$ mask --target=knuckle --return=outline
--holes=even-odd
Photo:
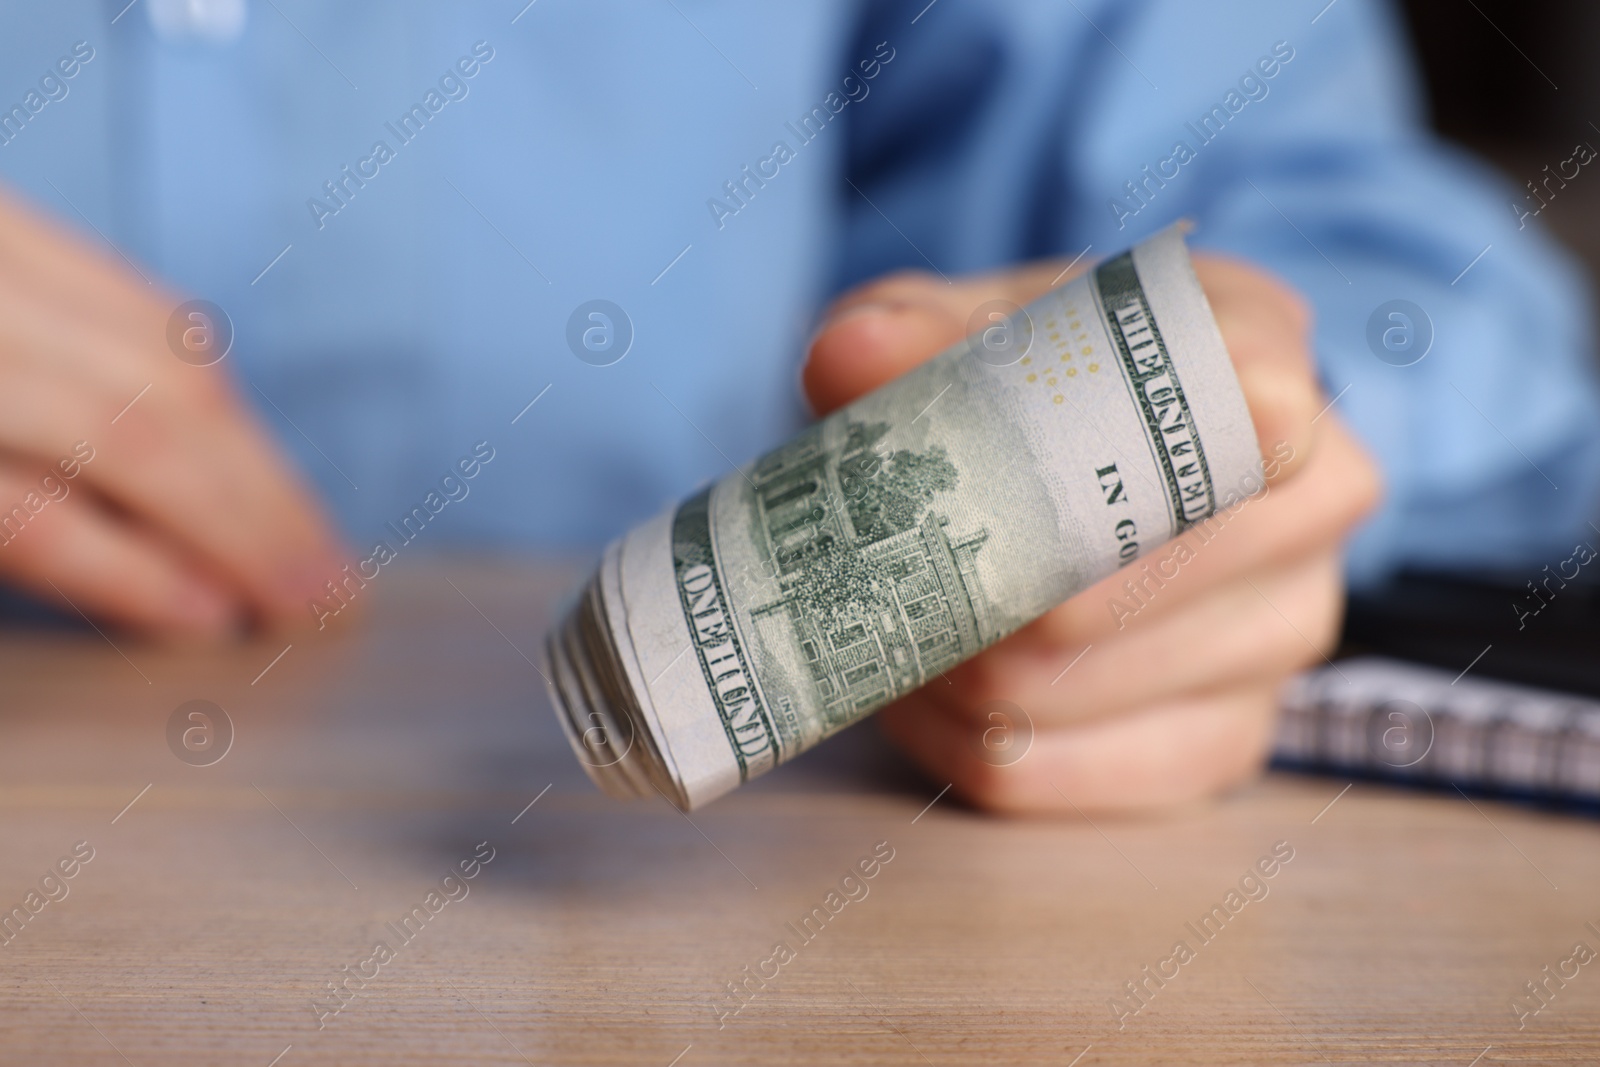
[[[1379,506],[1384,494],[1382,474],[1378,465],[1366,451],[1358,445],[1353,448],[1355,458],[1350,474],[1345,482],[1348,499],[1347,524],[1352,525],[1369,515]]]
[[[1277,717],[1277,687],[1273,686],[1242,697],[1231,718],[1231,742],[1226,747],[1226,751],[1234,755],[1230,773],[1226,767],[1218,788],[1227,788],[1259,771],[1269,758]]]
[[[227,375],[216,372],[214,367],[182,368],[194,372],[176,375],[169,385],[178,404],[201,406],[213,411],[224,413],[223,409],[231,409],[237,402],[237,393]]]
[[[1236,720],[1237,724],[1228,734],[1232,744],[1219,754],[1214,774],[1199,791],[1203,796],[1214,796],[1227,791],[1254,777],[1265,766],[1270,754],[1271,730],[1264,728],[1253,715],[1248,720],[1242,717]],[[1271,722],[1270,714],[1262,721]]]
[[[1342,537],[1379,508],[1385,496],[1384,474],[1367,449],[1346,430],[1335,412],[1329,411],[1325,429],[1304,467],[1304,479],[1286,490],[1292,494],[1299,493],[1304,485],[1304,506],[1299,510],[1313,525],[1316,536],[1325,542]]]
[[[1023,769],[1026,759],[1015,765],[995,765],[964,753],[955,775],[954,787],[967,802],[984,811],[996,814],[1014,814],[1038,809],[1041,805],[1028,785],[1028,776]]]
[[[967,718],[975,718],[978,706],[987,701],[1005,696],[1008,688],[1008,672],[999,661],[1002,655],[997,648],[992,648],[948,670],[943,679],[935,675],[929,686],[939,686],[945,693],[957,695],[960,710]]]
[[[1025,627],[1023,631],[1029,639],[1066,649],[1087,644],[1103,627],[1103,622],[1107,615],[1105,582],[1095,585],[1051,609]]]
[[[1208,727],[1189,744],[1164,752],[1157,763],[1144,767],[1138,777],[1154,782],[1166,781],[1179,783],[1165,799],[1173,803],[1215,796],[1235,787],[1257,774],[1269,756],[1275,718],[1275,686],[1259,686],[1227,695],[1205,709]]]
[[[1310,303],[1302,294],[1288,283],[1273,275],[1264,273],[1262,277],[1281,313],[1297,336],[1304,338],[1309,336],[1314,320],[1314,312]]]
[[[1303,617],[1294,622],[1292,626],[1279,619],[1263,617],[1263,630],[1271,632],[1262,634],[1260,662],[1273,673],[1286,673],[1297,670],[1319,659],[1329,643],[1323,628],[1310,619]],[[1309,613],[1303,610],[1295,612],[1292,605],[1289,610],[1294,614],[1303,616]]]
[[[1311,304],[1291,283],[1276,274],[1259,267],[1251,266],[1245,268],[1249,275],[1249,285],[1259,297],[1271,305],[1273,311],[1283,319],[1288,327],[1301,337],[1308,336],[1314,319],[1314,314]]]
[[[1260,319],[1263,314],[1270,320],[1275,320],[1275,332],[1286,330],[1302,343],[1309,337],[1315,316],[1311,304],[1295,287],[1277,275],[1252,264],[1226,258],[1206,257],[1197,267],[1208,292],[1215,296],[1213,312],[1225,312],[1236,305],[1249,318]]]
[[[1342,614],[1343,595],[1337,560],[1330,558],[1317,561],[1309,570],[1291,579],[1286,588],[1286,614],[1293,619],[1293,626],[1278,624],[1267,644],[1272,653],[1267,661],[1281,665],[1283,674],[1296,671],[1319,661],[1337,646]]]
[[[159,449],[166,432],[162,420],[152,415],[153,408],[148,394],[135,400],[130,404],[128,397],[108,393],[100,397],[95,406],[100,417],[95,421],[116,434],[118,451],[126,450],[129,455],[147,457]]]

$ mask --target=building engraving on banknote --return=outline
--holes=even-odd
[[[973,558],[990,536],[985,527],[952,536],[949,517],[934,510],[935,494],[956,490],[960,477],[942,445],[880,453],[875,448],[890,426],[829,418],[763,458],[751,473],[747,493],[757,550],[776,573],[778,596],[748,611],[750,642],[767,671],[754,670],[730,621],[707,522],[709,489],[682,505],[673,525],[681,604],[696,642],[706,684],[716,696],[730,743],[746,775],[764,769],[774,753],[780,762],[794,744],[767,714],[759,682],[775,669],[810,692],[802,713],[791,690],[776,694],[779,716],[792,720],[804,713],[816,720],[800,734],[826,736],[977,652],[997,636],[991,606]]]
[[[756,607],[751,614],[756,631],[767,647],[783,646],[798,663],[821,711],[824,734],[849,723],[866,711],[915,688],[984,647],[993,637],[990,606],[973,559],[990,535],[982,528],[951,536],[948,518],[932,508],[937,493],[955,490],[960,475],[937,443],[922,451],[898,450],[882,460],[871,449],[889,425],[829,421],[768,456],[756,470],[754,492],[765,549],[778,564],[783,598]]]

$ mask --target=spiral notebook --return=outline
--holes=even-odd
[[[1600,700],[1468,676],[1385,658],[1365,657],[1342,660],[1298,677],[1286,691],[1273,762],[1288,768],[1390,779],[1466,791],[1587,805],[1600,804]]]

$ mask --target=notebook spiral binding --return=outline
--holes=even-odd
[[[1465,676],[1385,658],[1365,657],[1344,660],[1299,676],[1285,691],[1273,763],[1293,769],[1338,773],[1565,804],[1600,805],[1600,700]]]

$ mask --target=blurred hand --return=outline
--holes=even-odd
[[[218,638],[235,632],[246,622],[303,624],[313,620],[306,603],[338,569],[333,538],[313,502],[231,388],[223,366],[195,367],[178,359],[167,344],[168,319],[181,301],[151,285],[114,257],[43,221],[0,192],[0,578],[71,614],[63,595],[86,614],[163,637]]]
[[[1375,506],[1380,491],[1376,470],[1330,409],[1324,413],[1309,351],[1309,312],[1296,294],[1255,267],[1198,255],[1195,264],[1235,366],[1266,458],[1280,458],[1266,493],[1243,504],[1209,543],[1184,535],[1194,554],[1136,613],[1112,613],[1112,599],[1134,608],[1122,582],[1143,573],[1139,561],[1094,585],[1027,627],[879,713],[885,731],[930,775],[981,808],[1010,813],[1150,808],[1213,794],[1247,779],[1259,769],[1271,743],[1279,689],[1292,673],[1323,658],[1336,642],[1343,604],[1339,549],[1345,533]],[[1024,306],[1049,288],[1063,264],[1045,263],[948,284],[936,276],[903,272],[867,285],[839,300],[813,342],[802,380],[814,407],[823,414],[903,373],[965,337],[970,314],[983,302],[1001,298]],[[1005,700],[1022,709],[1035,733],[1023,758],[1003,766],[985,733],[1008,725],[988,716],[986,702]],[[1145,555],[1142,562],[1168,559],[1176,541]]]

